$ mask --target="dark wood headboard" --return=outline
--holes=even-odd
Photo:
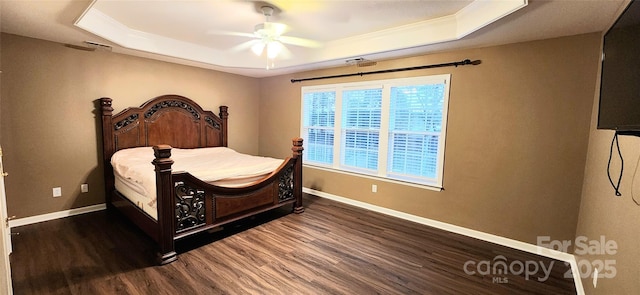
[[[227,122],[228,114],[226,106],[220,106],[220,112],[219,116],[210,111],[205,111],[196,103],[190,99],[179,95],[164,95],[149,100],[138,107],[131,107],[113,115],[112,99],[105,97],[100,99],[102,119],[103,157],[105,168],[105,173],[112,173],[110,162],[111,156],[120,149],[135,147],[151,146],[163,144],[178,148],[227,147]],[[112,183],[106,183],[107,187]]]
[[[128,108],[112,116],[113,109],[111,106],[112,98],[101,98],[103,136],[105,151],[109,150],[111,154],[123,148],[150,146],[165,144],[178,148],[193,148],[227,146],[227,119],[228,115],[226,106],[221,106],[219,117],[210,111],[205,111],[195,102],[185,97],[177,95],[164,95],[152,99],[137,107]]]

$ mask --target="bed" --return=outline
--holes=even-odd
[[[165,264],[176,261],[175,242],[180,239],[217,228],[228,223],[252,216],[262,212],[289,205],[294,213],[302,213],[304,209],[302,202],[302,138],[292,139],[292,155],[279,163],[275,170],[236,182],[226,183],[222,178],[216,182],[201,180],[189,172],[173,170],[172,149],[176,157],[184,152],[195,152],[211,150],[227,150],[227,129],[228,108],[221,105],[219,115],[204,110],[191,99],[177,95],[163,95],[147,101],[139,107],[130,107],[114,115],[111,98],[100,98],[103,144],[103,155],[107,208],[118,211],[136,225],[158,244],[158,263]],[[112,161],[113,155],[136,150],[146,154],[153,153],[148,164],[153,170],[151,178],[155,178],[152,201],[135,201],[135,194],[119,181],[123,176],[113,170]],[[204,165],[216,170],[219,162]]]

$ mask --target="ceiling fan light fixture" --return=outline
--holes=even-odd
[[[260,56],[261,56],[266,44],[263,42],[259,42],[255,44],[251,47],[252,52],[257,55]]]
[[[281,43],[278,41],[272,41],[266,44],[267,50],[267,56],[269,59],[273,59],[278,56],[278,54],[282,51],[283,47],[282,43]]]

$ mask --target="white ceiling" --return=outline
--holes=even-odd
[[[384,0],[380,1],[288,0],[253,1],[247,0],[150,1],[104,0],[89,1],[79,0],[0,0],[0,25],[3,32],[69,44],[85,46],[84,41],[91,41],[112,46],[114,52],[151,58],[255,77],[263,77],[320,68],[345,65],[345,60],[359,57],[376,60],[456,49],[487,46],[603,31],[609,27],[628,0],[475,0]],[[242,45],[249,41],[255,25],[266,21],[259,7],[269,4],[277,8],[269,21],[287,24],[290,29],[283,35],[319,41],[316,49],[286,44],[289,54],[278,58],[274,62],[275,69],[266,70],[267,58],[257,56]]]

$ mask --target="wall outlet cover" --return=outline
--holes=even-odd
[[[62,192],[61,187],[54,187],[52,191],[53,195],[53,197],[58,197],[62,196]]]

